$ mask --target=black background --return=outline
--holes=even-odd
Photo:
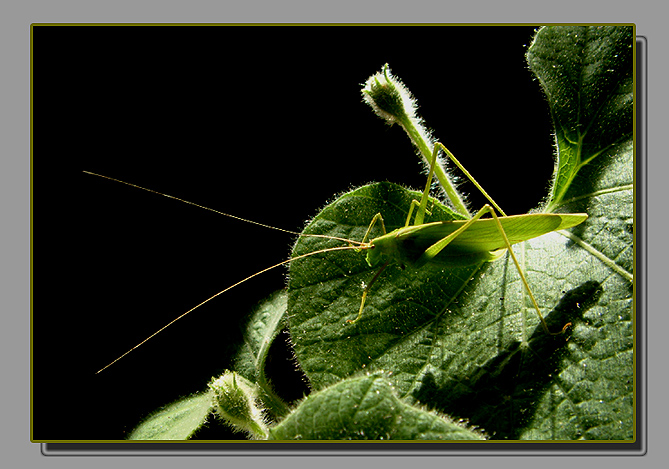
[[[387,180],[421,189],[425,180],[408,139],[400,129],[388,127],[361,101],[360,84],[387,62],[419,100],[419,114],[508,214],[525,213],[544,198],[553,168],[551,122],[547,102],[524,61],[535,27],[257,27],[39,27],[33,29],[33,397],[33,440],[42,441],[122,439],[141,416],[179,396],[205,389],[208,379],[229,366],[229,353],[241,338],[238,322],[259,300],[285,285],[285,268],[250,281],[190,315],[99,375],[95,372],[178,315],[239,279],[287,258],[294,238],[83,173],[87,169],[267,224],[297,231],[337,194],[368,182]],[[475,210],[485,202],[468,184],[462,184]],[[300,377],[289,376],[295,384],[287,397],[301,395]],[[290,369],[290,363],[277,352],[277,369]]]

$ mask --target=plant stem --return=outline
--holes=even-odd
[[[469,218],[472,218],[463,200],[451,181],[442,165],[438,161],[434,169],[434,173],[438,180],[457,212]],[[398,121],[413,143],[418,149],[427,165],[429,166],[433,150],[433,144],[427,142],[421,132],[416,128],[411,119],[407,118]]]

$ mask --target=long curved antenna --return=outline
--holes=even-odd
[[[88,171],[83,171],[84,173],[102,178],[116,182],[148,192],[178,201],[190,205],[241,221],[274,230],[303,237],[313,237],[329,239],[341,241],[351,244],[356,244],[360,246],[364,246],[364,243],[358,241],[342,238],[325,235],[311,234],[305,234],[272,226],[213,209],[193,202],[147,188],[115,178]]]
[[[168,198],[218,214],[266,228],[303,237],[311,237],[335,240],[345,242],[349,245],[345,246],[324,249],[315,251],[291,258],[259,271],[220,291],[174,319],[138,344],[96,372],[98,374],[120,360],[133,351],[191,312],[220,295],[241,284],[265,272],[298,259],[322,253],[343,250],[348,250],[352,249],[356,250],[369,249],[372,247],[369,243],[325,235],[313,234],[305,234],[272,226],[216,210],[190,201],[111,177],[88,171],[83,171],[84,173],[103,178]]]
[[[353,246],[349,245],[319,250],[300,255],[286,260],[266,268],[251,275],[224,289],[210,297],[174,319],[126,352],[96,372],[98,374],[111,366],[163,331],[170,326],[190,313],[213,299],[235,287],[259,275],[275,268],[293,261],[299,259],[322,253],[344,250],[351,250],[370,249],[372,245],[358,246]]]

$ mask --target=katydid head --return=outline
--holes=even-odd
[[[399,230],[395,230],[376,238],[372,239],[369,243],[369,248],[366,255],[366,262],[370,267],[374,267],[385,261],[396,260],[402,264],[402,259],[400,259],[400,252],[398,249],[398,245],[395,241],[395,236]]]
[[[419,237],[411,236],[404,236],[403,233],[408,230],[405,228],[400,228],[370,241],[370,248],[367,253],[366,260],[370,267],[375,267],[382,263],[392,261],[396,262],[403,270],[407,267],[416,268],[422,267],[425,263],[420,261],[421,256],[427,247],[433,243],[426,244]],[[455,261],[448,264],[457,266],[462,264],[458,261]]]

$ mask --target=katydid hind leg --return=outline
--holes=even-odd
[[[441,149],[448,157],[478,189],[490,203],[502,216],[507,216],[504,212],[499,206],[492,198],[483,188],[469,172],[445,146],[438,141],[435,145],[435,149]]]
[[[484,213],[490,213],[496,221],[496,225],[505,242],[506,248],[511,256],[524,286],[539,317],[543,328],[545,332],[551,335],[559,335],[565,332],[572,323],[568,323],[558,332],[551,332],[548,328],[547,324],[542,314],[523,271],[514,253],[504,229],[495,212],[495,208],[502,216],[507,216],[500,207],[450,151],[438,141],[435,145],[435,149],[440,148],[478,189],[482,193],[492,206],[486,204],[477,214],[472,220],[479,218]],[[457,231],[447,238],[452,238],[445,242],[442,240],[426,250],[427,257],[433,257],[439,252],[451,241],[456,238]],[[431,255],[428,251],[436,247],[436,251]],[[464,229],[459,230],[460,234]]]
[[[565,324],[561,330],[557,332],[551,332],[542,314],[540,309],[518,260],[514,253],[505,231],[500,221],[492,207],[486,206],[494,219],[501,235],[505,241],[506,247],[515,265],[525,289],[527,292],[540,320],[542,326],[545,332],[550,335],[560,335],[564,333],[571,324],[571,323]]]
[[[492,216],[503,239],[506,247],[518,272],[522,282],[527,292],[541,322],[543,329],[550,335],[559,335],[565,332],[567,328],[571,323],[566,324],[559,332],[551,332],[548,327],[519,262],[513,251],[511,244],[501,223],[493,207],[486,204],[469,220],[460,228],[437,242],[428,248],[418,260],[415,266],[419,267],[428,263],[433,259],[451,243],[455,239],[466,230],[471,228],[479,218],[488,213]]]

